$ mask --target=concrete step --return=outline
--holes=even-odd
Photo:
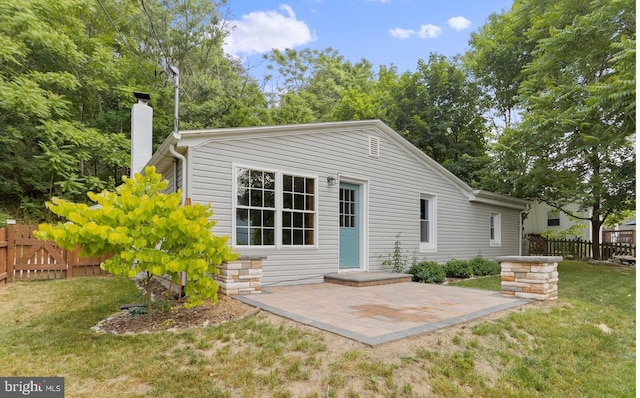
[[[347,273],[331,273],[324,276],[325,283],[331,283],[350,286],[359,287],[373,286],[407,282],[412,282],[412,275],[408,274],[394,273],[359,272],[358,272],[351,272]]]

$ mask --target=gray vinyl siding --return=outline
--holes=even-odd
[[[452,258],[465,259],[480,255],[490,258],[500,255],[518,255],[519,235],[519,211],[473,203],[449,179],[438,173],[382,133],[372,129],[368,131],[351,130],[262,137],[212,140],[202,145],[189,148],[190,178],[190,195],[195,202],[211,203],[217,223],[213,232],[220,235],[232,235],[233,187],[233,164],[317,177],[318,181],[318,242],[316,247],[248,248],[236,248],[241,254],[266,256],[263,272],[263,285],[322,282],[324,274],[338,271],[338,185],[328,186],[326,179],[329,175],[366,180],[368,185],[368,251],[368,271],[389,271],[382,263],[392,250],[398,233],[403,248],[410,257],[416,252],[418,258],[443,262]],[[435,196],[437,205],[437,253],[419,253],[419,201],[421,193]],[[492,211],[501,213],[502,247],[489,247],[489,218]],[[368,157],[369,135],[380,137],[380,157]]]

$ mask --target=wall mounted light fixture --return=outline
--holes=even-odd
[[[335,186],[336,184],[336,178],[332,176],[328,176],[327,178],[327,182],[329,186]]]

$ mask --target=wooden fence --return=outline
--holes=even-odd
[[[556,256],[556,255],[565,256],[572,256],[580,258],[593,258],[592,242],[580,239],[547,239],[537,235],[527,235],[529,255]],[[635,244],[616,242],[602,242],[600,245],[600,258],[603,260],[611,259],[617,256],[627,256],[636,257],[636,248]]]
[[[604,230],[602,232],[603,242],[608,243],[624,243],[636,245],[636,237],[635,230]]]
[[[19,280],[63,279],[81,276],[100,275],[109,275],[100,268],[100,264],[109,256],[94,258],[80,257],[78,249],[69,251],[59,248],[55,242],[39,240],[33,236],[33,232],[38,227],[34,225],[9,225],[5,228],[0,228],[0,285]]]

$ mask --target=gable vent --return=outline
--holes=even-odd
[[[380,152],[380,146],[379,137],[369,136],[369,156],[377,158],[379,158]]]

